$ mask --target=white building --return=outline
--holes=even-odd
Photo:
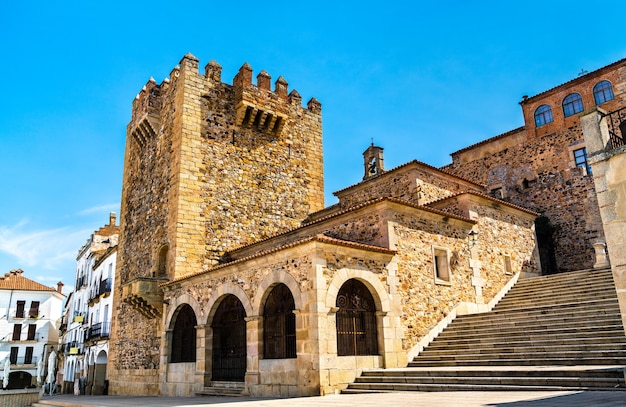
[[[17,389],[37,385],[37,370],[40,360],[45,366],[50,351],[57,348],[59,337],[59,325],[61,321],[62,304],[65,297],[62,293],[63,283],[59,282],[56,289],[39,283],[24,277],[23,270],[17,269],[0,276],[0,367],[3,379],[6,374],[6,361],[9,360],[9,378],[8,389]],[[43,379],[45,382],[45,372],[42,372]]]
[[[75,382],[80,384],[82,394],[104,394],[106,390],[105,382],[108,357],[108,347],[112,306],[112,293],[116,262],[119,227],[115,225],[116,221],[115,213],[110,213],[109,223],[92,234],[85,245],[80,249],[77,257],[76,280],[75,290],[66,304],[67,323],[62,342],[63,364],[63,393],[76,393]]]

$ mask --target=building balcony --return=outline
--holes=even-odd
[[[12,369],[21,368],[28,368],[32,367],[38,363],[38,358],[35,356],[31,356],[15,357],[11,355],[9,358]]]
[[[85,340],[96,340],[105,338],[109,338],[110,334],[110,330],[111,324],[110,322],[105,322],[101,323],[97,323],[92,325],[85,333]]]
[[[161,317],[163,305],[163,292],[159,285],[162,280],[154,278],[138,278],[122,286],[122,300],[132,306],[149,319]]]
[[[84,354],[84,344],[80,342],[76,341],[66,343],[62,345],[61,350],[65,355],[77,355]]]

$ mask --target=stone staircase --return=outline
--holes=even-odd
[[[622,323],[615,288],[610,269],[587,270],[520,280],[491,312],[457,317],[443,332],[404,369],[366,370],[343,393],[350,393],[393,391],[520,390],[626,390],[623,371],[626,364],[626,337]]]
[[[229,396],[234,397],[243,395],[244,387],[244,383],[239,382],[213,381],[211,387],[206,387],[201,391],[195,393],[196,396]]]

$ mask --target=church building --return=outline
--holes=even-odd
[[[211,60],[200,74],[199,59],[188,53],[161,84],[151,79],[134,100],[127,135],[109,363],[109,394],[188,396],[229,390],[257,396],[300,396],[336,393],[346,387],[363,369],[402,367],[457,315],[489,310],[519,278],[542,273],[534,228],[539,213],[491,193],[484,181],[467,178],[455,171],[415,161],[387,170],[384,166],[383,149],[372,144],[363,154],[363,181],[334,193],[339,203],[324,208],[322,145],[322,104],[312,97],[303,108],[301,96],[280,76],[271,87],[271,75],[261,70],[253,84],[251,67],[244,63],[230,85],[221,81],[221,67]]]

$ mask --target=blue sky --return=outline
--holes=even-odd
[[[458,1],[436,2],[408,1],[311,2],[113,1],[102,2],[42,1],[0,3],[0,34],[2,41],[0,76],[3,80],[0,112],[0,274],[22,267],[26,276],[51,286],[61,279],[72,290],[77,252],[94,230],[107,223],[109,211],[119,211],[126,124],[130,121],[132,100],[151,76],[160,83],[189,51],[199,58],[201,68],[212,59],[223,65],[222,79],[229,84],[242,63],[249,62],[256,74],[265,68],[275,81],[281,74],[306,101],[315,96],[323,105],[326,205],[334,203],[332,192],[358,182],[362,176],[362,153],[372,140],[384,148],[387,170],[415,158],[438,167],[449,163],[451,152],[523,125],[519,101],[574,78],[581,69],[591,71],[626,57],[622,19],[626,6],[623,1],[606,1],[597,6],[585,1]]]

